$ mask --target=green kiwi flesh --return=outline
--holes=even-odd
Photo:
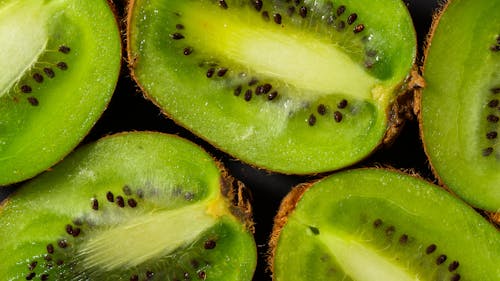
[[[405,87],[405,81],[411,70],[416,50],[415,32],[408,12],[402,1],[241,1],[184,1],[136,0],[130,2],[128,18],[128,56],[132,73],[145,93],[171,118],[221,149],[250,164],[270,170],[286,173],[303,174],[322,172],[340,168],[363,159],[380,144],[389,126],[390,106]]]
[[[354,280],[359,281],[378,280],[391,281],[440,280],[447,281],[470,280],[497,280],[500,275],[500,233],[486,220],[465,204],[442,189],[415,177],[392,171],[380,169],[360,169],[337,173],[309,185],[296,188],[283,202],[276,218],[271,244],[272,254],[270,259],[274,280]]]
[[[0,250],[0,280],[247,280],[251,280],[256,262],[256,249],[250,227],[251,210],[234,201],[230,177],[223,173],[216,162],[199,147],[178,137],[158,133],[136,132],[110,136],[79,149],[49,171],[24,184],[2,203],[0,211],[0,239],[2,243]]]
[[[421,133],[426,152],[434,171],[442,183],[473,206],[497,213],[500,209],[500,143],[497,135],[500,131],[500,108],[499,104],[500,94],[500,19],[497,14],[500,9],[500,1],[469,1],[455,0],[448,3],[436,19],[427,44],[423,74],[426,85],[421,94],[420,109]]]
[[[0,0],[0,68],[2,72],[0,80],[0,186],[22,181],[32,177],[58,162],[80,142],[103,112],[111,97],[119,74],[121,62],[121,42],[120,33],[112,10],[107,1],[63,0],[42,1],[30,0]]]

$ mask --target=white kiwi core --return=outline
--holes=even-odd
[[[2,73],[0,76],[0,98],[7,93],[25,74],[37,61],[41,54],[45,51],[48,39],[48,33],[45,22],[47,18],[42,1],[32,1],[28,3],[21,1],[14,1],[10,4],[0,9],[0,69]]]

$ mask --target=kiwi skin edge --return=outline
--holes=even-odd
[[[430,157],[429,149],[425,142],[423,141],[425,138],[424,134],[422,108],[422,101],[423,91],[425,90],[425,86],[415,88],[414,95],[414,102],[413,113],[417,118],[419,126],[419,133],[422,143],[423,150],[427,157],[428,161],[428,166],[440,186],[460,199],[460,196],[449,187],[441,177],[435,168]],[[418,69],[423,82],[424,81],[425,71],[425,62],[428,57],[428,54],[431,47],[434,36],[443,15],[446,11],[451,3],[454,3],[454,0],[450,0],[446,1],[442,1],[432,16],[432,21],[423,43],[423,50]],[[489,218],[490,222],[494,224],[500,230],[500,210],[496,211],[488,211],[479,209],[466,201],[466,203],[476,208],[477,211]]]

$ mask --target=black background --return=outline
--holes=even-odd
[[[149,130],[175,134],[188,139],[202,146],[217,159],[222,161],[232,176],[241,181],[248,187],[253,196],[254,219],[256,230],[255,236],[259,258],[254,280],[259,281],[271,280],[266,263],[267,244],[272,226],[273,218],[277,211],[281,200],[294,185],[313,180],[320,176],[296,176],[271,173],[253,168],[220,151],[163,116],[159,110],[152,103],[145,99],[135,83],[131,79],[127,69],[124,64],[121,76],[112,100],[104,114],[82,144],[94,141],[106,135],[126,131],[136,131]],[[411,170],[417,172],[430,181],[435,180],[429,170],[427,162],[418,133],[418,125],[415,119],[408,121],[401,134],[392,146],[378,151],[361,163],[357,164],[356,167],[389,166],[404,170]],[[437,0],[405,0],[414,22],[417,32],[419,47],[419,62],[422,51],[423,41],[428,31],[432,19],[432,15],[439,4]],[[118,12],[123,23],[124,6],[123,1],[115,0]],[[0,201],[9,194],[16,187],[0,188]],[[388,15],[380,14],[382,18]]]

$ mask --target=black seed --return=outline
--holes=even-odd
[[[343,109],[347,107],[348,103],[349,102],[345,99],[344,99],[340,101],[337,106],[339,109]]]
[[[79,228],[74,228],[73,231],[72,236],[75,237],[79,236],[80,232],[81,234],[81,229]]]
[[[339,21],[336,27],[337,30],[340,31],[344,30],[346,25],[344,21],[340,20],[342,21]]]
[[[189,280],[190,279],[190,275],[189,272],[184,272],[184,274],[183,275],[185,280]]]
[[[122,208],[125,206],[124,198],[121,196],[117,196],[116,198],[116,202],[119,207]]]
[[[443,254],[439,256],[438,256],[436,260],[436,264],[439,265],[445,262],[447,258],[447,256]]]
[[[437,246],[434,244],[432,244],[427,247],[425,252],[427,253],[425,254],[430,254],[434,252],[436,250]]]
[[[496,52],[500,51],[500,45],[496,44],[498,45],[492,45],[490,48],[491,51]]]
[[[500,93],[500,87],[496,87],[489,90],[494,94],[496,94]]]
[[[248,85],[251,86],[252,86],[258,83],[258,79],[254,77],[249,81]]]
[[[497,35],[496,40],[497,44],[500,44],[500,35]]]
[[[131,198],[127,200],[127,202],[130,207],[135,208],[137,205],[137,203],[135,199]]]
[[[56,264],[59,266],[63,265],[64,264],[63,260],[57,260]]]
[[[248,89],[245,93],[244,97],[245,101],[250,101],[252,97],[252,90],[250,89]]]
[[[35,97],[28,97],[27,99],[29,103],[33,106],[38,106],[39,104],[38,98],[37,100]]]
[[[204,242],[204,248],[208,250],[214,249],[216,246],[216,242],[213,240],[208,240]]]
[[[295,7],[294,6],[290,6],[289,8],[288,6],[287,12],[288,16],[292,16],[295,11]]]
[[[459,262],[458,261],[454,261],[450,263],[448,267],[449,272],[452,272],[456,270],[459,266]]]
[[[239,96],[240,95],[242,90],[242,86],[241,85],[237,86],[237,89],[236,87],[233,93],[235,96]]]
[[[46,247],[46,249],[49,254],[53,254],[54,252],[54,246],[52,244],[48,244]]]
[[[482,155],[484,156],[488,156],[492,154],[493,153],[493,149],[492,147],[488,147],[484,149],[483,148]]]
[[[263,1],[259,0],[255,0],[254,2],[253,0],[253,4],[256,10],[260,12],[262,8],[263,4]]]
[[[269,21],[270,19],[270,17],[268,11],[263,11],[261,14],[263,19],[266,21]]]
[[[123,191],[125,195],[129,196],[133,194],[132,193],[131,188],[127,185],[126,185],[122,188],[122,192]]]
[[[373,223],[374,228],[379,228],[382,224],[383,223],[381,219],[376,219]]]
[[[57,242],[59,243],[57,243],[60,248],[66,248],[68,245],[66,240],[64,239],[62,239]]]
[[[387,236],[391,236],[393,235],[395,231],[395,227],[394,226],[390,226],[386,228],[385,233]]]
[[[300,0],[294,0],[294,4],[298,6],[300,4]]]
[[[336,18],[334,15],[329,15],[326,21],[328,25],[334,24],[333,23]]]
[[[305,18],[306,17],[308,12],[307,7],[303,6],[301,7],[300,7],[299,11],[299,15],[303,18]]]
[[[195,267],[195,269],[199,267],[199,263],[198,261],[193,259],[193,260],[190,261],[191,264],[194,269]]]
[[[209,78],[210,78],[214,75],[215,71],[215,69],[213,68],[209,68],[206,73],[206,77]]]
[[[26,280],[32,280],[36,275],[36,273],[34,272],[29,273],[26,277]]]
[[[23,93],[30,93],[32,92],[32,88],[28,85],[22,85],[20,88]]]
[[[320,115],[325,115],[326,113],[326,106],[324,104],[320,104],[319,106],[318,104],[317,111]]]
[[[99,208],[99,204],[97,199],[93,198],[91,199],[92,209],[97,211]]]
[[[110,191],[108,191],[106,195],[107,200],[110,202],[114,202],[114,194]]]
[[[67,64],[64,62],[59,62],[58,64],[57,62],[57,67],[61,70],[67,70],[68,68]]]
[[[170,37],[175,40],[179,40],[185,38],[182,34],[177,32],[177,33],[170,34]]]
[[[176,29],[181,30],[185,29],[184,28],[184,25],[180,24],[176,24]]]
[[[35,269],[38,263],[39,262],[35,261],[31,263],[28,265],[29,270],[32,271]]]
[[[45,255],[44,258],[46,261],[51,261],[52,260],[52,256],[48,255]]]
[[[206,275],[205,271],[201,271],[199,272],[198,273],[198,278],[203,280],[206,279]]]
[[[308,122],[309,126],[314,126],[316,122],[316,118],[314,114],[311,114],[308,119]]]
[[[186,192],[184,195],[185,200],[190,201],[194,199],[194,194],[190,192]]]
[[[221,77],[222,77],[227,73],[228,69],[226,68],[220,68],[217,73],[218,76]]]
[[[334,114],[334,118],[336,122],[341,122],[343,118],[343,116],[341,112],[337,111],[335,111]]]
[[[187,56],[191,54],[193,52],[193,48],[191,47],[186,47],[185,49],[184,47],[183,54]]]
[[[357,17],[357,14],[355,13],[353,13],[349,15],[347,21],[347,22],[350,26],[352,24],[356,21]]]
[[[227,2],[226,4],[225,0],[219,0],[219,6],[224,9],[227,9],[228,7]]]
[[[146,274],[147,279],[152,279],[154,276],[154,272],[150,271],[147,271]]]
[[[54,71],[50,68],[46,68],[48,67],[44,68],[43,69],[44,73],[48,76],[46,77],[53,78],[55,77],[55,75]]]
[[[272,100],[276,98],[278,94],[278,92],[276,91],[274,91],[268,94],[268,100]]]
[[[38,73],[34,73],[32,77],[33,77],[34,80],[38,83],[42,83],[43,81],[43,77],[42,75]]]
[[[366,53],[367,56],[371,57],[375,57],[377,55],[377,51],[375,50],[367,50]]]
[[[49,279],[49,275],[47,274],[42,274],[40,277],[42,281],[45,281]]]
[[[261,85],[257,87],[256,92],[257,95],[263,94],[267,94],[272,89],[272,85],[270,84],[263,84],[265,85]]]
[[[59,47],[58,51],[62,53],[67,54],[70,52],[70,48],[66,46],[63,45]]]
[[[71,226],[73,225],[67,224],[65,228],[65,229],[67,233],[67,234],[72,235],[74,231],[73,227]]]
[[[498,134],[496,131],[490,131],[492,132],[488,132],[486,135],[487,139],[493,139],[497,138]]]
[[[314,235],[318,235],[320,234],[320,230],[316,227],[312,226],[309,226],[309,228]]]
[[[492,114],[491,114],[487,116],[487,119],[489,122],[496,123],[499,121],[499,117]]]
[[[138,275],[133,275],[130,277],[130,281],[139,281],[139,279]]]
[[[499,100],[497,99],[493,99],[495,100],[491,100],[488,104],[489,107],[493,108],[498,106],[499,104]]]
[[[275,23],[277,24],[281,24],[282,22],[282,18],[280,14],[278,13],[276,14],[274,14],[273,17]]]
[[[459,281],[461,278],[460,274],[456,273],[450,278],[450,281]]]
[[[402,244],[406,244],[408,241],[408,235],[406,234],[404,234],[400,236],[399,243]]]
[[[363,31],[365,27],[364,28],[364,24],[358,24],[353,30],[353,31],[355,34],[359,33]]]
[[[338,7],[337,10],[337,15],[339,16],[343,14],[344,13],[346,9],[345,5],[342,5]]]

